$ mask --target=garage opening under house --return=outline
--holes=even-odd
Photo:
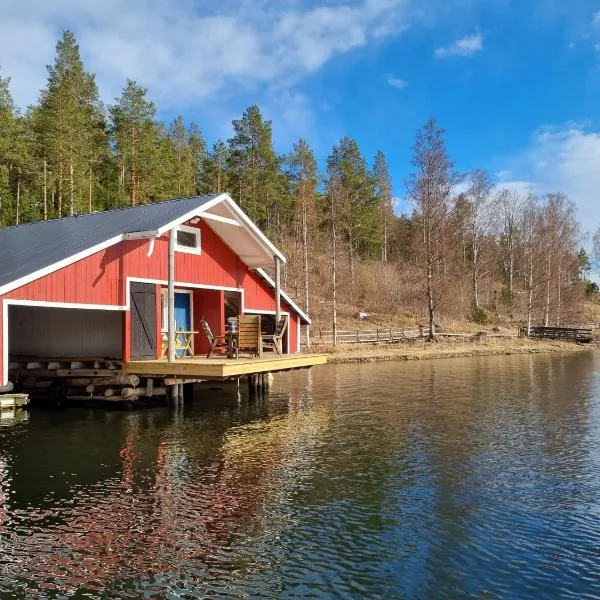
[[[123,373],[165,377],[225,378],[235,375],[237,368],[241,375],[325,363],[324,357],[299,356],[301,328],[310,324],[309,318],[279,286],[279,269],[286,259],[227,194],[169,200],[158,203],[0,229],[0,390],[16,378],[25,361],[42,361],[36,368],[72,369],[68,361],[114,361]],[[258,315],[262,334],[272,334],[277,324],[286,320],[278,349],[259,359],[228,361],[220,348],[211,359],[199,360],[211,349],[203,324],[216,336],[226,336],[227,318]],[[272,279],[264,269],[275,272]]]

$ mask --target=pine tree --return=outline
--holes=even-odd
[[[93,187],[94,171],[102,161],[107,149],[103,109],[100,102],[94,76],[85,71],[74,34],[66,30],[57,44],[55,65],[48,67],[48,85],[41,93],[39,113],[35,121],[37,128],[36,134],[39,139],[38,148],[42,150],[38,158],[41,169],[46,171],[46,181],[49,173],[56,193],[56,214],[60,217],[66,212],[71,214],[93,210]]]
[[[183,117],[179,116],[172,122],[169,132],[173,148],[174,156],[173,174],[175,178],[174,194],[178,196],[191,196],[196,193],[197,171],[197,157],[194,155],[192,145],[192,136],[188,131],[184,122]],[[193,139],[197,144],[197,138]]]
[[[270,121],[263,121],[259,108],[254,104],[244,112],[241,118],[233,121],[234,135],[229,141],[229,160],[230,190],[252,219],[263,228],[276,230],[280,226],[285,209],[284,192],[280,175],[280,160],[273,149],[272,138],[272,126]]]
[[[374,166],[374,173],[376,181],[376,196],[379,204],[380,216],[381,258],[382,262],[387,262],[388,258],[388,231],[389,223],[393,215],[392,206],[392,183],[386,158],[382,151],[378,151],[375,157]]]
[[[206,157],[206,143],[198,126],[192,122],[189,127],[188,132],[188,143],[191,155],[192,169],[192,184],[191,186],[192,194],[199,194],[203,175],[204,165]]]
[[[154,104],[146,98],[147,90],[139,86],[133,80],[127,80],[126,85],[116,105],[110,108],[112,123],[111,129],[115,144],[119,170],[119,195],[122,201],[126,198],[131,206],[149,201],[160,182],[154,175],[160,157],[160,128],[156,120],[156,109]]]
[[[316,209],[315,205],[317,196],[318,174],[317,163],[313,151],[305,140],[301,139],[294,146],[291,154],[287,157],[288,171],[288,177],[290,182],[292,196],[296,204],[296,221],[299,225],[300,238],[303,255],[304,293],[304,311],[309,312],[309,256],[312,237],[309,233],[316,227]]]
[[[350,276],[352,288],[355,282],[355,260],[357,256],[364,257],[371,256],[380,249],[380,244],[378,227],[379,219],[378,203],[375,194],[375,180],[369,169],[356,141],[349,138],[343,138],[338,145],[334,147],[327,161],[327,167],[330,180],[335,179],[338,199],[337,216],[348,249],[350,264]]]
[[[223,140],[219,139],[214,144],[211,150],[205,158],[203,164],[203,169],[200,186],[200,192],[206,194],[227,192],[234,193],[230,188],[230,179],[228,170],[230,163],[229,150]]]
[[[14,161],[14,147],[16,132],[16,109],[9,88],[10,78],[4,78],[0,75],[0,226],[8,225],[14,222],[13,207],[13,200],[10,185],[10,176]]]

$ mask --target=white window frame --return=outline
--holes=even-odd
[[[199,228],[190,226],[182,225],[178,225],[174,230],[176,238],[175,251],[189,253],[193,254],[200,255],[202,251],[201,248],[201,232]],[[177,241],[177,231],[181,231],[193,234],[196,239],[196,247],[193,248],[191,247],[180,245]]]

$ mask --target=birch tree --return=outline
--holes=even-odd
[[[379,205],[380,217],[381,255],[381,260],[384,264],[388,259],[388,235],[389,223],[393,215],[392,208],[392,183],[386,158],[382,151],[378,151],[375,157],[374,168],[374,172],[376,183],[376,195]]]
[[[506,288],[506,300],[508,305],[512,305],[514,297],[514,281],[516,257],[520,235],[519,218],[522,208],[522,200],[519,193],[505,189],[501,189],[497,194],[495,202],[497,222],[499,229],[500,244],[502,255],[503,270]]]
[[[489,231],[491,223],[491,196],[492,184],[488,173],[482,170],[477,170],[469,175],[470,184],[466,194],[467,204],[467,215],[470,241],[471,259],[472,303],[475,314],[480,310],[479,289],[479,281],[481,274],[481,262],[482,240]]]
[[[527,197],[522,207],[521,222],[521,228],[522,232],[525,268],[524,268],[526,295],[526,332],[528,337],[531,332],[533,308],[534,290],[536,281],[535,276],[537,261],[538,246],[541,236],[541,218],[539,205],[537,196],[531,191]]]

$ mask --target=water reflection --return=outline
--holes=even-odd
[[[600,593],[598,535],[600,381],[597,356],[587,353],[573,356],[503,357],[428,362],[333,366],[279,377],[270,400],[252,403],[237,394],[205,393],[183,409],[142,412],[34,412],[29,422],[0,430],[0,596],[5,597],[73,597],[85,591],[88,597],[351,597],[428,598],[451,597],[597,597]]]

